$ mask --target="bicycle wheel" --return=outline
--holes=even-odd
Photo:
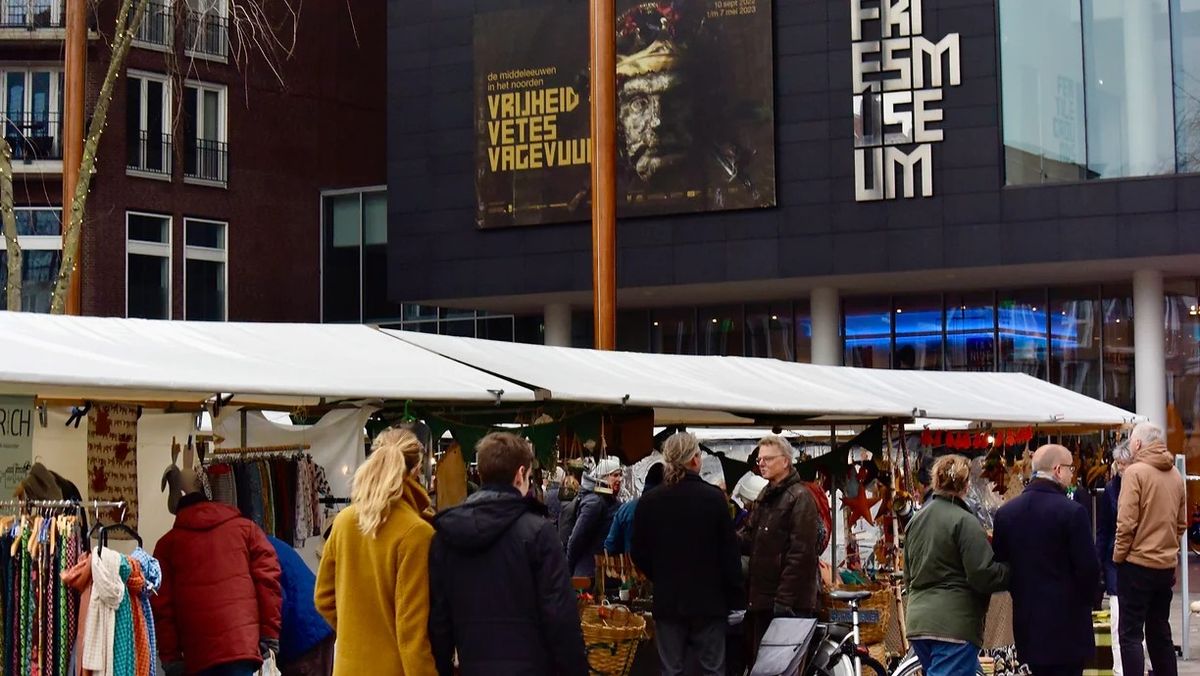
[[[817,676],[856,676],[853,658],[842,654],[839,659],[828,668],[818,667],[813,670]],[[889,676],[886,668],[873,658],[869,656],[864,655],[860,657],[862,670],[862,676]]]
[[[888,676],[887,669],[880,663],[872,657],[867,655],[860,656],[862,676]]]

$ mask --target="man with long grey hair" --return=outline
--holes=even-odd
[[[667,439],[663,447],[665,484],[643,495],[635,512],[631,554],[634,562],[654,584],[653,612],[656,624],[656,636],[663,676],[682,675],[692,659],[698,663],[702,676],[724,676],[726,667],[725,640],[728,612],[741,607],[742,578],[739,554],[731,517],[724,494],[699,476],[702,458],[696,436],[682,431]]]
[[[1119,499],[1123,475],[1126,469],[1132,462],[1133,455],[1128,440],[1124,440],[1113,449],[1112,475],[1097,503],[1097,524],[1096,543],[1098,556],[1103,570],[1105,590],[1109,598],[1112,631],[1114,638],[1112,645],[1114,676],[1123,676],[1120,641],[1116,640],[1117,628],[1119,624],[1119,607],[1117,573],[1117,567],[1113,560],[1113,555]]]

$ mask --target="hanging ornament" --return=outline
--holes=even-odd
[[[859,491],[855,497],[843,500],[843,505],[848,511],[848,522],[852,528],[860,519],[865,521],[871,526],[875,526],[875,521],[872,512],[872,508],[881,501],[882,497],[878,495],[874,497],[868,496],[866,490],[864,489]]]

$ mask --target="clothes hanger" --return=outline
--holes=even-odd
[[[100,536],[100,547],[103,548],[107,547],[108,539],[109,532],[123,532],[129,535],[135,539],[139,548],[143,547],[143,540],[136,530],[123,523],[102,526]]]

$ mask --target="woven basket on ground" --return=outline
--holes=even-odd
[[[869,591],[872,595],[859,603],[859,617],[860,645],[870,645],[883,642],[894,610],[895,599],[891,588],[885,585],[872,584],[870,585],[846,585],[839,588],[845,591]],[[822,594],[822,619],[829,621],[836,621],[850,624],[849,605],[844,602],[836,601]]]
[[[581,614],[581,623],[590,674],[596,676],[627,676],[633,663],[638,645],[645,635],[646,623],[644,618],[631,612],[623,606],[587,606]]]

